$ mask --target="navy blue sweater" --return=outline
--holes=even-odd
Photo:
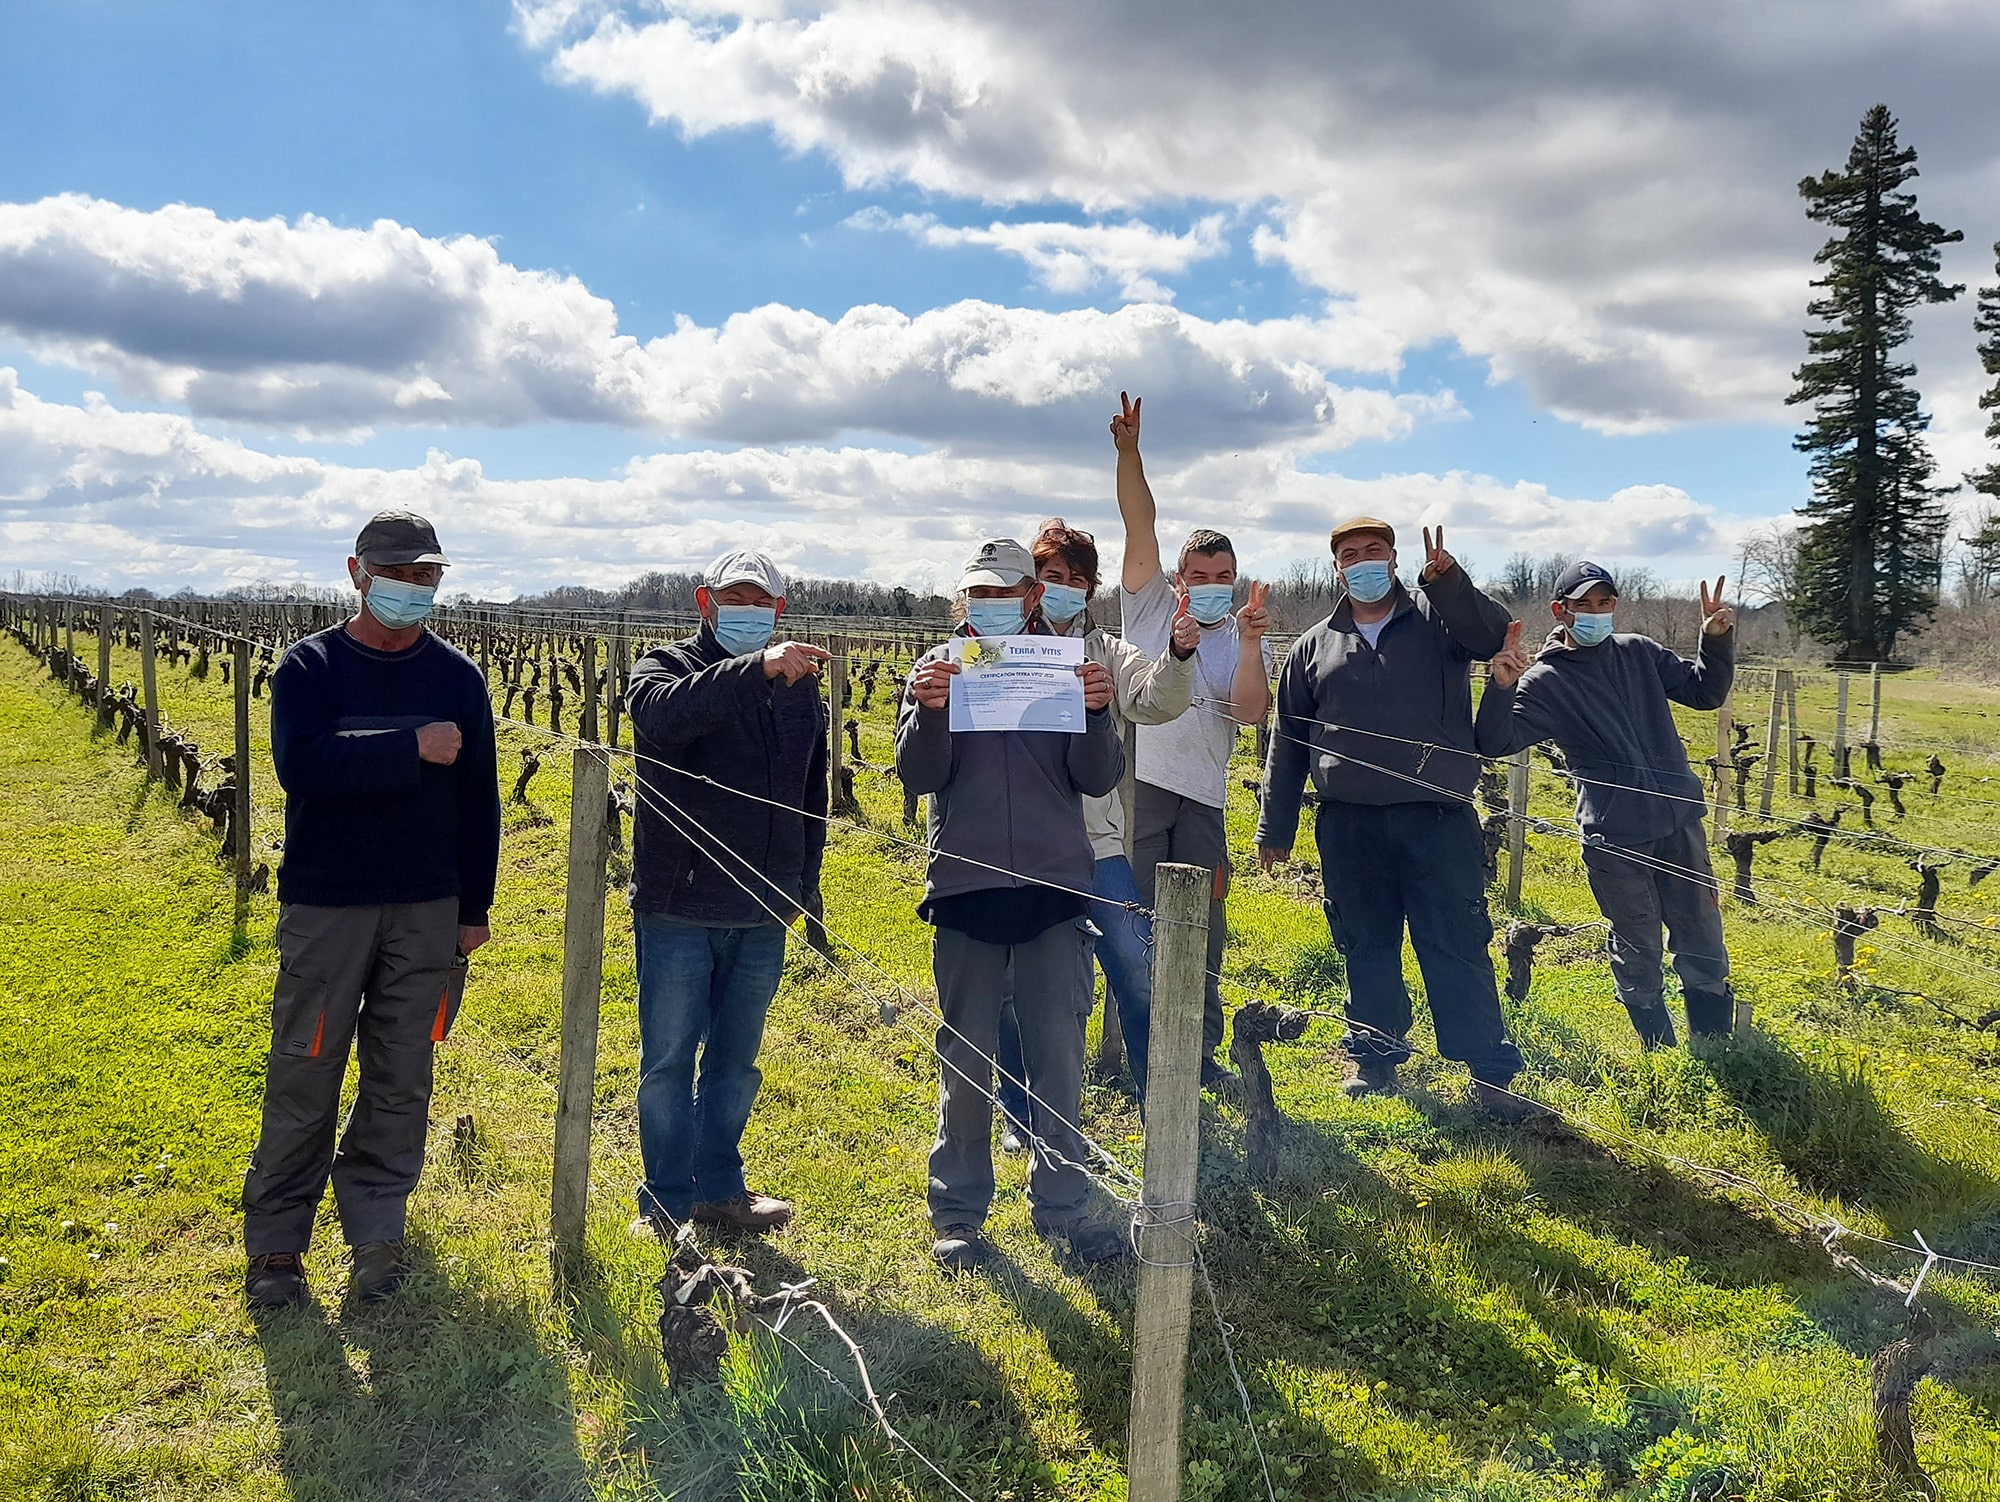
[[[485,925],[495,889],[501,825],[493,718],[483,673],[469,657],[427,630],[404,652],[386,653],[364,646],[339,626],[308,636],[287,651],[271,682],[271,736],[277,776],[287,795],[285,849],[278,875],[280,902],[332,906],[416,903],[456,896],[461,925]],[[450,767],[419,759],[415,728],[434,721],[453,721],[462,733],[462,749]]]

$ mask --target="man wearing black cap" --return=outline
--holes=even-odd
[[[1733,677],[1733,611],[1722,602],[1724,579],[1701,589],[1702,630],[1692,662],[1642,634],[1613,632],[1617,590],[1612,575],[1598,564],[1579,561],[1558,578],[1551,607],[1555,625],[1535,660],[1519,645],[1519,623],[1510,628],[1508,646],[1494,658],[1475,726],[1480,753],[1497,758],[1544,739],[1557,742],[1577,782],[1577,812],[1587,877],[1611,932],[1609,947],[1615,988],[1645,1046],[1672,1045],[1676,1033],[1664,1002],[1662,926],[1671,945],[1692,1034],[1714,1036],[1730,1031],[1734,1007],[1716,885],[1703,832],[1703,789],[1690,768],[1668,701],[1699,710],[1717,709],[1727,697]]]
[[[428,521],[409,513],[385,511],[362,528],[347,570],[362,599],[352,619],[294,644],[271,680],[271,743],[277,775],[286,793],[286,840],[278,877],[280,962],[260,1135],[244,1189],[247,1300],[256,1308],[298,1303],[308,1298],[303,1259],[328,1179],[353,1260],[352,1288],[363,1299],[386,1298],[405,1279],[405,1211],[423,1161],[435,1044],[447,1035],[462,996],[467,957],[486,941],[497,870],[500,816],[492,711],[478,665],[424,627],[447,560]],[[350,1046],[359,1046],[360,1086],[336,1150],[336,1117]]]
[[[1358,1071],[1346,1089],[1354,1096],[1392,1090],[1413,1012],[1401,965],[1405,924],[1419,964],[1441,1054],[1469,1066],[1475,1099],[1493,1116],[1516,1120],[1536,1109],[1505,1089],[1524,1062],[1505,1028],[1492,966],[1480,830],[1469,800],[1481,765],[1474,751],[1469,663],[1502,650],[1510,617],[1506,608],[1480,591],[1444,547],[1443,529],[1424,531],[1425,560],[1414,595],[1397,580],[1394,530],[1381,520],[1363,515],[1334,527],[1330,546],[1346,592],[1330,616],[1295,642],[1281,674],[1257,843],[1264,869],[1290,856],[1308,770],[1320,795],[1316,827],[1329,927],[1347,967],[1349,1028],[1343,1043]]]

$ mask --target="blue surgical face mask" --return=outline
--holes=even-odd
[[[1217,626],[1228,615],[1233,603],[1234,586],[1230,583],[1205,583],[1188,586],[1189,614],[1202,626]]]
[[[1572,641],[1577,645],[1586,647],[1596,645],[1610,638],[1614,631],[1614,612],[1609,611],[1598,613],[1574,611],[1569,629]]]
[[[1087,603],[1087,591],[1066,584],[1044,581],[1042,585],[1042,607],[1045,618],[1058,625],[1067,625],[1083,611]]]
[[[384,627],[393,630],[406,629],[422,623],[432,612],[436,587],[413,584],[371,573],[369,588],[364,597],[365,606],[371,616]]]
[[[1390,593],[1394,585],[1394,572],[1390,563],[1384,560],[1368,560],[1347,565],[1341,571],[1349,595],[1358,602],[1371,604],[1380,601]]]
[[[968,622],[979,636],[1008,636],[1022,633],[1026,623],[1023,598],[1014,596],[986,599],[968,599],[966,605]]]
[[[717,603],[716,618],[713,629],[717,639],[724,649],[736,656],[762,651],[769,643],[773,634],[777,615],[775,607],[751,605],[731,605]]]

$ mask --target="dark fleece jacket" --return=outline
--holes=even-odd
[[[826,832],[828,714],[815,677],[791,685],[765,677],[761,652],[731,656],[705,623],[697,635],[646,654],[632,669],[625,703],[634,729],[642,793],[635,816],[632,907],[694,923],[737,925],[772,921],[765,903],[789,920],[817,888]]]
[[[1733,632],[1702,636],[1692,662],[1644,635],[1620,633],[1593,647],[1578,647],[1559,626],[1515,688],[1486,687],[1475,725],[1478,748],[1487,757],[1499,757],[1544,740],[1554,740],[1578,781],[1577,818],[1585,837],[1630,848],[1663,838],[1702,819],[1703,786],[1693,774],[1669,706],[1669,700],[1700,711],[1721,707],[1733,681]]]

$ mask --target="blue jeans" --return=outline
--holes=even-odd
[[[1423,978],[1440,1054],[1466,1064],[1475,1079],[1504,1086],[1523,1068],[1522,1056],[1506,1033],[1489,948],[1493,932],[1486,903],[1480,827],[1471,807],[1460,803],[1412,802],[1376,806],[1322,801],[1315,829],[1322,862],[1326,917],[1347,969],[1349,1029],[1343,1043],[1351,1058],[1399,1064],[1411,1055],[1405,1038],[1412,1019],[1412,1001],[1403,979],[1402,956],[1405,923]]]
[[[634,913],[641,1051],[637,1099],[640,1142],[645,1178],[638,1197],[642,1212],[686,1220],[695,1204],[731,1199],[746,1190],[740,1144],[762,1078],[756,1062],[767,1013],[782,974],[787,930],[776,922],[749,928],[704,927],[673,922],[656,914]]]
[[[1103,900],[1092,905],[1087,916],[1102,931],[1094,950],[1118,1011],[1129,1069],[1142,1102],[1144,1097],[1152,995],[1152,920],[1115,904],[1142,900],[1132,868],[1125,856],[1097,860],[1094,892]],[[1003,1008],[996,1061],[1004,1075],[997,1093],[1003,1110],[1013,1124],[1028,1121],[1028,1103],[1023,1089],[1021,1043],[1010,994]],[[1086,991],[1079,1016],[1079,1026],[1085,1028],[1095,997]]]

